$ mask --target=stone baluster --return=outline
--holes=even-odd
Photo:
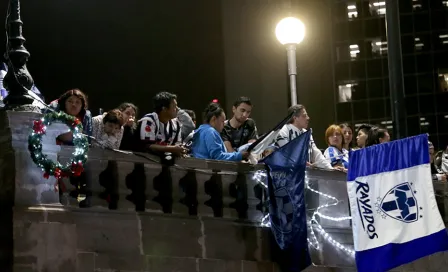
[[[215,217],[223,217],[223,210],[224,206],[223,201],[223,194],[222,177],[219,173],[219,170],[213,170],[213,173],[210,179],[204,183],[205,192],[208,196],[209,194],[211,198],[204,203],[206,205],[212,208]]]
[[[134,169],[131,173],[127,175],[125,180],[127,188],[131,190],[131,194],[126,197],[126,199],[134,203],[136,211],[145,211],[146,199],[146,177],[144,165],[143,163],[135,163]]]
[[[104,187],[105,191],[100,193],[100,198],[107,200],[109,209],[114,210],[118,209],[119,193],[119,180],[118,165],[117,161],[108,161],[106,169],[99,174],[99,179],[98,179],[100,186]]]
[[[231,183],[229,187],[230,196],[236,199],[234,202],[230,203],[230,208],[234,208],[237,212],[240,219],[246,219],[247,217],[248,205],[247,201],[248,199],[248,188],[247,184],[246,175],[245,173],[238,173],[235,182]]]
[[[172,213],[173,199],[173,183],[170,168],[169,166],[163,165],[160,174],[153,178],[153,188],[160,193],[157,196],[152,199],[161,205],[164,213]]]
[[[264,214],[266,213],[268,208],[266,204],[267,198],[267,190],[263,185],[259,184],[258,184],[253,187],[254,194],[257,200],[258,198],[259,202],[260,203],[256,204],[256,209]]]
[[[185,194],[185,196],[179,201],[183,204],[187,206],[189,215],[197,215],[198,213],[198,200],[197,196],[198,192],[198,185],[196,177],[196,173],[194,170],[191,170],[187,171],[186,175],[179,180],[179,186]]]

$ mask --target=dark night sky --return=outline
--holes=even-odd
[[[257,122],[260,131],[264,132],[284,117],[289,104],[287,70],[285,49],[276,41],[274,31],[276,22],[286,16],[297,16],[305,22],[307,34],[304,41],[298,46],[298,93],[300,102],[306,105],[311,118],[315,141],[322,146],[324,129],[334,120],[332,63],[331,58],[331,29],[328,6],[324,0],[278,0],[274,1],[258,0],[94,0],[41,0],[37,1],[22,1],[22,17],[27,48],[31,54],[28,66],[37,86],[49,102],[70,88],[80,88],[89,96],[90,108],[95,116],[99,107],[108,110],[125,101],[132,102],[139,106],[141,114],[152,111],[152,96],[163,89],[178,94],[180,107],[193,109],[199,115],[209,101],[217,97],[231,116],[230,105],[237,96],[248,95],[254,100],[255,107],[252,115]],[[0,18],[5,18],[7,1],[0,1]],[[0,50],[4,51],[2,42]]]
[[[141,113],[152,111],[152,98],[158,91],[165,90],[178,94],[180,106],[198,111],[202,110],[207,102],[217,98],[224,103],[225,92],[223,66],[223,54],[220,18],[220,5],[208,0],[182,1],[166,0],[162,1],[84,0],[80,1],[41,0],[37,1],[22,1],[22,19],[24,23],[24,36],[27,40],[26,45],[31,54],[28,67],[35,80],[37,86],[43,93],[47,101],[51,101],[68,89],[76,87],[82,89],[89,97],[90,107],[95,115],[99,107],[110,109],[125,101],[133,102],[140,107]],[[1,11],[6,10],[4,2],[0,7]]]

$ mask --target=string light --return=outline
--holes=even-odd
[[[347,253],[354,258],[355,251],[351,248],[345,246],[336,240],[328,233],[324,229],[320,224],[317,219],[317,217],[332,221],[338,222],[347,220],[351,220],[351,216],[338,217],[334,217],[325,215],[320,212],[321,209],[337,205],[341,202],[337,198],[332,196],[328,194],[323,193],[310,187],[307,176],[305,176],[305,188],[310,191],[314,193],[329,199],[333,201],[319,206],[313,213],[311,219],[307,223],[310,230],[311,238],[312,239],[308,238],[308,244],[317,250],[320,249],[319,243],[316,235],[315,230],[331,244],[336,247]],[[253,180],[257,181],[261,185],[267,189],[267,185],[265,182],[267,175],[266,171],[262,170],[258,170],[253,175]],[[260,225],[263,227],[270,227],[269,213],[261,219]]]
[[[44,173],[44,178],[49,178],[49,176],[55,176],[56,178],[60,178],[73,175],[78,176],[84,171],[83,165],[87,161],[88,141],[86,137],[79,132],[83,129],[81,122],[77,118],[61,112],[51,112],[44,115],[44,117],[38,120],[34,121],[31,132],[28,138],[28,147],[31,158],[37,166],[41,168]],[[63,166],[59,161],[51,161],[46,155],[42,153],[42,138],[46,133],[48,126],[55,122],[60,122],[66,124],[72,133],[73,137],[73,144],[75,148],[72,159]]]

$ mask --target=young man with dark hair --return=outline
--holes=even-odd
[[[135,151],[147,151],[162,156],[169,152],[175,156],[181,156],[186,153],[187,149],[181,146],[182,141],[181,136],[181,124],[177,118],[178,111],[177,102],[177,96],[167,92],[159,92],[153,99],[155,112],[147,114],[140,120],[137,129],[139,136],[139,144],[135,147]],[[146,178],[144,164],[139,163],[135,164],[134,171],[126,177],[126,181],[127,187],[133,192],[126,198],[134,203],[137,211],[144,211],[146,200]],[[153,199],[160,203],[164,212],[172,213],[172,181],[169,167],[163,164],[161,174],[154,178],[154,186],[158,187],[159,195]]]
[[[276,142],[276,146],[281,147],[285,145],[303,133],[307,131],[308,126],[310,118],[307,113],[306,108],[302,105],[292,105],[288,110],[288,114],[293,114],[289,124],[284,125],[277,136]],[[320,168],[327,169],[334,169],[329,162],[315,144],[313,139],[311,135],[310,141],[309,154],[309,164]]]
[[[178,111],[177,104],[177,96],[167,92],[160,92],[153,99],[155,112],[147,114],[139,121],[140,140],[141,140],[145,149],[150,151],[150,152],[159,154],[168,152],[178,156],[180,156],[186,153],[186,149],[181,146],[182,141],[181,134],[181,123],[176,119]]]
[[[229,120],[225,120],[224,128],[221,133],[221,136],[224,142],[227,152],[233,152],[243,145],[257,141],[258,135],[256,125],[254,120],[249,117],[252,110],[252,105],[249,97],[241,97],[236,100],[232,108],[233,113],[233,117]]]

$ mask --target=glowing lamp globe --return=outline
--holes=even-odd
[[[299,44],[304,39],[305,33],[305,26],[299,19],[292,17],[288,17],[281,20],[277,25],[275,31],[276,36],[280,43],[284,45],[287,44]]]

